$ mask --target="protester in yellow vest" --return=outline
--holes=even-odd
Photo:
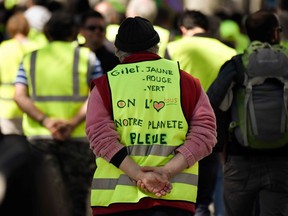
[[[4,3],[4,5],[5,9],[10,10],[12,9],[20,3],[20,0],[5,0]]]
[[[68,200],[63,200],[59,197],[59,202],[63,202],[65,206],[71,203],[70,215],[86,215],[87,198],[93,171],[94,159],[93,155],[89,148],[89,144],[85,132],[85,124],[86,106],[89,89],[89,83],[91,79],[102,75],[102,70],[99,61],[91,51],[87,48],[78,46],[73,42],[78,34],[76,26],[72,15],[62,12],[55,12],[45,27],[45,33],[50,42],[48,45],[25,56],[23,62],[19,68],[17,78],[15,82],[15,99],[20,108],[24,111],[23,126],[24,132],[31,143],[34,149],[47,156],[47,164],[54,174],[59,187],[54,190],[64,190],[64,195]]]
[[[51,16],[51,12],[47,9],[48,0],[26,0],[25,4],[27,8],[24,12],[26,19],[27,19],[30,26],[30,30],[28,36],[29,39],[37,43],[39,47],[45,45],[49,42],[48,41],[43,32],[44,25],[45,25]]]
[[[22,123],[22,116],[23,114],[16,104],[13,99],[14,95],[14,86],[13,84],[15,80],[18,68],[20,64],[25,53],[36,49],[36,45],[27,39],[27,37],[29,30],[29,25],[26,19],[23,14],[19,12],[11,16],[8,21],[6,27],[6,31],[10,39],[3,41],[0,46],[0,108],[0,130],[2,134],[14,136],[15,139],[22,139],[16,135],[23,136]]]
[[[221,40],[222,40],[226,43],[230,44],[234,47],[238,54],[239,53],[243,53],[246,48],[248,47],[250,42],[248,37],[247,35],[242,33],[240,30],[239,24],[235,21],[227,19],[228,20],[225,20],[221,21],[219,29],[220,35]]]
[[[182,33],[182,38],[169,43],[167,47],[167,57],[174,60],[178,60],[183,69],[198,79],[206,92],[209,87],[217,76],[221,66],[229,59],[236,54],[235,50],[229,47],[217,39],[212,37],[210,33],[209,20],[207,16],[200,11],[192,10],[187,10],[180,15],[178,21],[178,26]],[[195,216],[201,216],[210,214],[209,206],[213,201],[213,196],[217,174],[221,165],[219,153],[215,147],[213,153],[199,162],[199,187],[197,201],[197,207]],[[221,201],[221,196],[218,200]]]
[[[26,214],[31,216],[42,215],[64,216],[57,208],[58,202],[55,201],[58,191],[52,194],[50,190],[55,185],[50,183],[51,177],[42,162],[42,157],[35,154],[31,149],[30,144],[23,134],[22,127],[22,112],[13,100],[14,92],[14,88],[13,84],[15,80],[18,68],[24,55],[37,48],[36,45],[27,39],[27,35],[29,31],[29,26],[27,20],[21,12],[17,12],[9,17],[6,27],[6,33],[9,38],[2,42],[0,46],[0,138],[0,215],[17,215]],[[17,202],[17,207],[14,206]],[[43,208],[44,204],[46,208]]]
[[[168,56],[166,57],[176,60],[177,59],[185,70],[193,76],[199,79],[205,91],[207,90],[218,74],[220,68],[223,64],[226,61],[236,54],[236,51],[215,38],[212,38],[209,34],[209,22],[207,17],[202,12],[198,11],[189,10],[182,13],[178,21],[178,26],[182,33],[182,38],[175,41],[170,42],[167,47]]]
[[[105,75],[93,81],[87,109],[86,122],[86,132],[90,142],[90,146],[96,156],[96,162],[97,168],[94,174],[91,193],[91,204],[93,215],[158,215],[193,215],[195,210],[198,176],[198,161],[209,154],[216,142],[216,131],[215,119],[209,101],[198,80],[180,69],[176,61],[164,60],[157,54],[158,50],[159,36],[149,21],[141,17],[126,18],[120,26],[115,42],[116,53],[121,63]]]

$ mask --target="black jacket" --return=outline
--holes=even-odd
[[[236,69],[236,62],[231,59],[224,64],[221,68],[218,76],[208,90],[207,93],[216,116],[217,122],[217,138],[218,142],[216,148],[221,151],[225,150],[226,154],[231,155],[248,155],[271,156],[287,156],[288,150],[288,144],[284,147],[278,149],[260,150],[250,149],[239,144],[235,137],[233,133],[229,133],[229,125],[231,121],[231,111],[230,106],[227,111],[223,111],[219,108],[233,82],[235,84],[232,90],[233,93],[238,84],[243,82],[244,78],[244,74]],[[232,58],[238,58],[241,56],[237,55],[238,56]]]

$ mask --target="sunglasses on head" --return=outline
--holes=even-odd
[[[95,31],[97,29],[102,32],[104,32],[106,28],[102,26],[98,25],[91,25],[84,27],[84,28],[90,31]]]

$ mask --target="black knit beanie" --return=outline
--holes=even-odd
[[[119,28],[118,33],[116,36],[115,42],[115,46],[120,50],[127,52],[133,52],[144,51],[159,43],[160,39],[158,34],[153,27],[153,25],[147,20],[141,17],[136,16],[135,18],[130,17],[124,20],[121,24]]]

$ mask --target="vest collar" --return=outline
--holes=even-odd
[[[145,61],[152,60],[156,60],[162,58],[158,55],[150,52],[147,52],[143,51],[145,52],[140,52],[134,53],[127,57],[123,60],[122,64],[129,63]]]

